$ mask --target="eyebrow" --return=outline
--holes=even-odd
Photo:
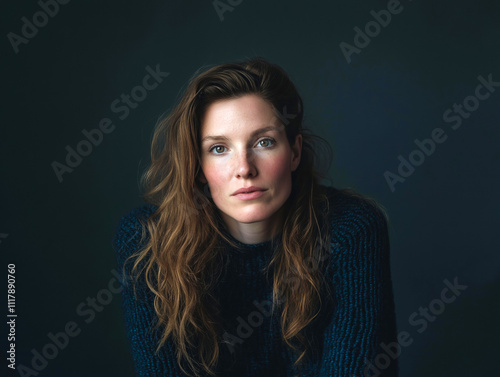
[[[281,126],[269,126],[256,130],[250,134],[251,137],[255,137],[257,135],[270,131],[278,131],[283,127]],[[209,140],[229,140],[226,136],[220,135],[210,135],[205,137],[201,140],[201,144],[202,143]]]

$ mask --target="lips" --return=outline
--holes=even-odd
[[[234,196],[240,194],[247,194],[258,191],[263,191],[267,190],[259,187],[250,186],[252,187],[248,187],[239,189],[232,194],[232,196]]]

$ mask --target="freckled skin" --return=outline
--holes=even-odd
[[[285,128],[276,115],[271,104],[254,93],[235,99],[221,100],[210,105],[204,115],[201,127],[201,163],[202,173],[199,180],[208,183],[212,197],[230,233],[241,241],[248,243],[257,242],[269,239],[282,222],[280,211],[291,193],[291,174],[299,166],[302,143],[302,136],[298,135],[292,148],[287,140]],[[238,188],[255,186],[266,189],[263,195],[255,199],[244,201],[232,195]],[[206,136],[222,136],[222,138],[203,140]],[[253,132],[269,127],[273,128],[257,134]]]

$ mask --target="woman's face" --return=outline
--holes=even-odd
[[[222,217],[230,230],[243,223],[263,222],[266,226],[274,226],[279,219],[278,211],[285,203],[291,192],[291,173],[299,166],[303,136],[298,135],[292,148],[286,136],[285,128],[269,102],[254,94],[250,94],[239,98],[218,101],[209,105],[202,120],[201,129],[201,181],[208,184],[213,201],[221,212]]]

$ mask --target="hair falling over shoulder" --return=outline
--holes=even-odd
[[[221,238],[231,243],[218,228],[219,214],[207,187],[198,179],[200,171],[200,122],[207,106],[216,101],[255,93],[270,102],[285,126],[288,140],[291,144],[298,133],[304,136],[300,166],[292,174],[292,193],[287,203],[287,213],[282,234],[281,250],[274,254],[269,266],[273,266],[273,306],[280,308],[283,339],[297,354],[296,365],[300,364],[307,352],[307,342],[303,330],[317,315],[321,306],[320,290],[322,283],[321,269],[309,267],[304,261],[322,260],[320,253],[326,252],[328,243],[326,221],[319,208],[328,201],[319,184],[320,173],[315,168],[315,155],[312,142],[314,137],[302,128],[303,103],[295,87],[283,69],[259,57],[241,62],[218,65],[194,76],[173,110],[157,124],[152,140],[151,164],[143,176],[144,199],[159,207],[144,225],[149,234],[145,247],[134,257],[133,273],[136,278],[142,274],[155,297],[154,306],[162,332],[162,338],[157,350],[171,337],[176,347],[178,363],[185,374],[190,374],[183,365],[187,366],[196,377],[203,371],[213,376],[220,352],[221,332],[214,315],[217,311],[217,298],[211,293],[221,272],[221,258],[219,244]]]

